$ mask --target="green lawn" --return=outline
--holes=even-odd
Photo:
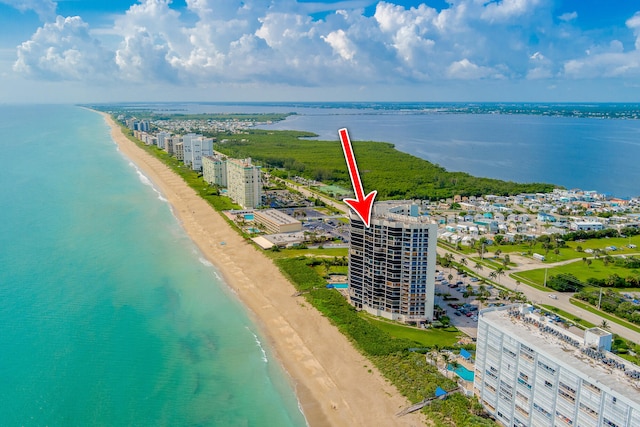
[[[554,292],[554,290],[544,286],[544,269],[539,270],[531,270],[508,275],[513,279],[518,281],[522,284],[539,290],[545,292]],[[533,272],[537,272],[542,270],[542,275],[540,278],[537,273],[531,273]]]
[[[265,251],[265,253],[274,259],[289,258],[294,258],[299,256],[318,257],[331,257],[338,256],[336,257],[348,256],[348,248],[333,248],[311,249],[303,249],[288,248],[286,249],[281,249],[279,252]]]
[[[439,329],[440,328],[422,329],[405,326],[398,324],[376,319],[366,315],[367,320],[380,329],[388,333],[394,338],[404,338],[415,341],[426,347],[432,347],[437,344],[441,347],[452,347],[458,342],[463,333],[452,327]]]
[[[613,238],[591,239],[580,242],[576,241],[565,242],[567,247],[561,248],[557,256],[553,250],[546,252],[542,247],[542,243],[536,243],[532,246],[528,244],[511,245],[507,244],[503,245],[493,245],[485,247],[485,256],[491,256],[490,254],[499,249],[505,254],[518,253],[516,254],[526,253],[530,250],[534,253],[538,253],[546,256],[545,264],[573,259],[580,259],[584,257],[592,257],[592,254],[577,251],[576,247],[581,246],[583,250],[588,249],[599,249],[603,250],[607,247],[614,246],[619,250],[607,252],[612,256],[623,255],[628,255],[640,252],[637,248],[633,249],[627,248],[630,242],[640,247],[640,235],[629,238]]]
[[[518,275],[535,283],[540,285],[544,285],[545,270],[548,270],[548,277],[560,274],[571,274],[583,282],[590,278],[605,279],[613,274],[617,274],[621,277],[626,277],[631,274],[631,270],[610,264],[606,267],[601,259],[593,259],[591,265],[587,265],[581,260],[576,261],[562,266],[536,269],[518,273]]]

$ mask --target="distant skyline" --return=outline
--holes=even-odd
[[[413,1],[321,0],[245,0],[111,0],[0,0],[0,103],[66,103],[148,101],[395,101],[636,102],[640,99],[640,3],[624,0],[435,0]]]

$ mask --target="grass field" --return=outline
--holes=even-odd
[[[300,256],[317,257],[336,257],[348,256],[348,248],[330,248],[314,249],[302,248],[300,249],[288,248],[286,249],[281,249],[279,252],[265,251],[265,254],[269,255],[272,259],[293,258]]]
[[[544,285],[545,269],[549,277],[560,274],[571,274],[583,282],[590,278],[604,279],[614,274],[624,277],[630,275],[632,270],[616,266],[612,264],[605,266],[602,259],[593,259],[591,265],[587,265],[581,260],[576,261],[562,266],[545,268],[530,270],[518,273],[518,275],[539,285]]]
[[[388,333],[394,338],[404,338],[415,341],[425,347],[432,347],[437,344],[441,347],[451,347],[455,345],[463,335],[460,331],[452,327],[440,329],[421,329],[404,326],[386,321],[375,319],[366,315],[367,320],[380,329]]]

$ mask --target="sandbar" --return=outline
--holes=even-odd
[[[246,308],[289,376],[309,426],[417,426],[426,424],[424,416],[418,413],[400,417],[394,415],[410,404],[347,339],[331,323],[300,296],[294,297],[295,289],[269,258],[245,240],[203,199],[166,165],[130,141],[108,114],[100,112],[111,129],[111,135],[122,153],[134,163],[158,188],[170,204],[181,225],[203,254],[222,274],[225,282],[237,295]]]

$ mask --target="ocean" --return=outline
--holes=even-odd
[[[306,424],[288,377],[263,341],[243,306],[221,279],[214,266],[205,261],[172,214],[169,205],[145,177],[118,151],[100,114],[73,106],[1,106],[0,234],[0,424],[4,426],[254,426],[259,425],[302,426]]]

